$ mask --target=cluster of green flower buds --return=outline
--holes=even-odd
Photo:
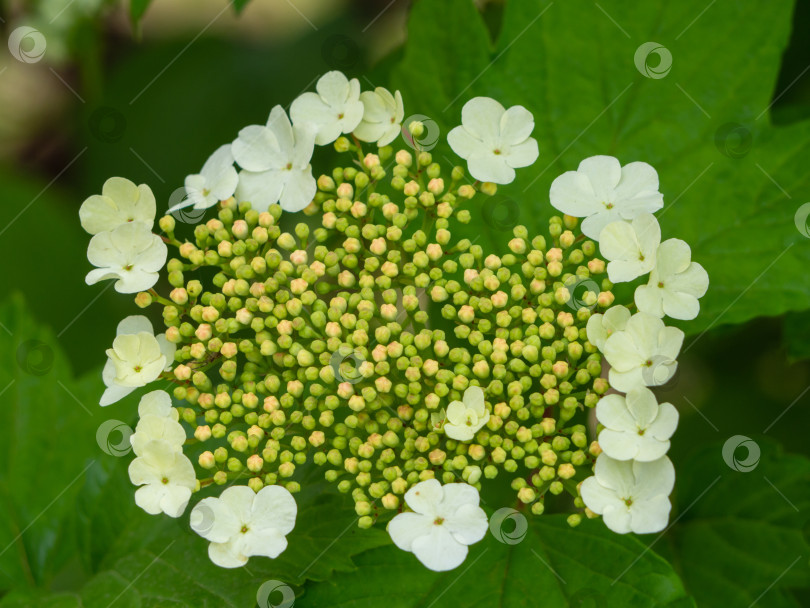
[[[401,510],[403,494],[417,482],[434,477],[445,483],[462,480],[480,489],[483,481],[506,475],[520,502],[542,514],[547,496],[568,492],[581,511],[577,483],[590,474],[599,449],[589,438],[587,413],[608,389],[599,351],[587,341],[585,326],[590,315],[611,306],[614,297],[595,243],[578,234],[576,218],[552,217],[547,235],[530,235],[525,227],[515,225],[504,255],[489,254],[468,239],[454,237],[471,219],[469,199],[496,194],[494,183],[469,183],[461,166],[444,175],[429,153],[381,148],[378,154],[363,154],[358,145],[341,136],[334,147],[357,156],[354,164],[320,177],[315,201],[304,211],[308,220],[287,227],[280,206],[261,212],[233,198],[220,204],[217,217],[195,227],[193,235],[181,241],[172,215],[161,218],[160,226],[178,254],[166,263],[171,293],[144,292],[135,297],[138,305],[162,304],[167,339],[177,346],[174,368],[164,376],[173,381],[182,419],[193,428],[200,487],[243,479],[255,490],[275,483],[298,492],[307,465],[321,465],[326,479],[354,498],[360,526],[369,527],[384,510]],[[473,385],[484,389],[488,418],[469,442],[452,438],[445,431],[447,407]]]

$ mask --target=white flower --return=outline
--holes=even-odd
[[[217,498],[206,498],[196,505],[191,514],[191,527],[201,536],[210,541],[209,556],[216,565],[226,568],[235,568],[245,565],[251,556],[265,556],[274,559],[287,548],[286,536],[294,529],[298,506],[290,492],[280,486],[270,485],[264,487],[257,493],[247,486],[230,486]]]
[[[445,433],[449,438],[461,441],[468,441],[472,440],[476,432],[482,428],[488,421],[490,416],[485,407],[484,392],[479,386],[470,386],[465,390],[463,401],[454,401],[448,406],[446,414],[446,422],[444,426]]]
[[[586,506],[592,511],[603,516],[604,523],[611,530],[621,534],[632,532],[639,534],[658,532],[666,527],[671,507],[668,497],[674,485],[675,475],[674,468],[670,460],[665,456],[652,462],[620,461],[611,458],[605,454],[601,454],[597,459],[594,470],[595,475],[584,480],[581,487],[581,496]]]
[[[638,312],[629,319],[624,330],[615,332],[605,340],[603,351],[605,358],[610,365],[609,382],[612,387],[625,393],[637,386],[656,386],[666,383],[674,374],[677,368],[677,358],[685,335],[679,328],[666,327],[661,319],[643,312]]]
[[[404,117],[404,108],[401,94],[398,90],[392,95],[386,88],[378,87],[373,91],[366,91],[360,94],[360,99],[363,103],[364,109],[362,120],[354,131],[354,135],[359,139],[366,142],[375,142],[380,147],[390,144],[401,133],[401,124]]]
[[[285,211],[300,211],[312,201],[317,190],[317,186],[310,163],[314,147],[314,131],[311,126],[292,126],[281,106],[275,106],[271,112],[267,126],[253,125],[243,128],[232,146],[234,156],[237,162],[244,170],[240,172],[236,195],[239,200],[253,203],[255,207],[267,207],[278,202]]]
[[[156,212],[156,200],[151,190],[147,184],[136,185],[129,180],[119,177],[112,177],[104,183],[101,195],[92,195],[84,201],[79,211],[80,220],[83,228],[92,235],[113,230],[123,224],[133,222],[143,223],[150,231],[153,225]]]
[[[658,190],[659,185],[658,176],[654,168],[644,162],[633,162],[622,167],[616,158],[608,156],[594,156],[582,161],[576,171],[569,171],[556,178],[551,186],[549,195],[552,206],[568,215],[587,218],[582,222],[581,231],[591,239],[598,240],[602,229],[611,222],[619,220],[632,220],[642,213],[653,213],[663,207],[663,196]]]
[[[453,483],[442,485],[434,478],[415,484],[405,495],[405,501],[413,512],[400,513],[392,519],[388,526],[388,531],[393,541],[399,548],[413,553],[422,564],[433,571],[446,571],[458,567],[467,556],[468,546],[483,539],[488,527],[486,515],[479,506],[479,494],[475,488],[465,483]]]
[[[507,110],[495,100],[487,97],[476,97],[465,103],[462,109],[462,125],[454,128],[448,135],[448,142],[455,153],[467,160],[470,174],[478,180],[500,184],[508,184],[515,179],[515,168],[525,167],[534,163],[538,156],[538,146],[536,140],[530,137],[534,124],[533,115],[523,106],[513,106]]]
[[[649,284],[637,287],[635,294],[635,303],[639,310],[660,317],[666,315],[674,319],[690,320],[696,317],[700,309],[698,299],[706,293],[709,283],[708,274],[700,264],[691,261],[691,251],[688,244],[678,239],[670,239],[661,243],[658,249],[656,265],[650,275]]]
[[[599,422],[606,427],[598,436],[598,442],[604,453],[610,457],[619,460],[653,461],[665,455],[670,445],[670,438],[676,429],[679,417],[676,408],[670,403],[658,403],[653,393],[646,387],[639,386],[630,390],[625,397],[619,394],[611,394],[601,398],[596,407],[596,415]]]
[[[141,486],[135,493],[135,503],[149,514],[165,513],[171,517],[179,517],[185,509],[191,496],[192,491],[196,486],[196,478],[194,468],[190,460],[165,441],[156,440],[146,443],[140,456],[133,460],[129,467],[130,480],[134,485]]]
[[[124,318],[117,327],[117,335],[112,348],[107,351],[108,359],[102,373],[103,381],[107,388],[101,398],[100,405],[106,406],[118,401],[139,387],[144,386],[158,377],[162,371],[168,371],[173,363],[176,346],[168,341],[163,333],[156,336],[150,321],[144,316],[137,315]],[[136,366],[142,369],[136,371]]]
[[[624,330],[631,315],[630,311],[626,307],[619,305],[610,307],[604,314],[594,314],[589,317],[586,327],[587,339],[602,352],[606,340],[613,332]]]
[[[90,241],[87,254],[89,262],[98,268],[87,273],[86,284],[92,285],[102,280],[111,279],[118,279],[113,287],[120,293],[135,293],[149,289],[157,282],[160,270],[166,262],[167,254],[167,247],[160,237],[151,233],[150,229],[143,223],[139,222],[124,223],[111,231],[96,234]]]
[[[235,192],[238,182],[238,174],[234,166],[234,158],[230,145],[222,145],[206,161],[200,173],[187,176],[184,184],[187,197],[180,203],[169,209],[166,213],[172,213],[180,209],[192,206],[196,209],[208,209],[221,201],[229,199]]]
[[[608,260],[607,269],[609,280],[615,283],[631,281],[638,277],[648,273],[654,268],[656,261],[656,255],[661,239],[660,227],[657,220],[652,214],[645,213],[638,216],[630,222],[620,221],[612,222],[603,228],[599,236],[600,250],[603,257]]]
[[[148,415],[152,415],[170,418],[175,421],[179,420],[179,411],[173,407],[171,397],[168,393],[162,390],[157,390],[146,394],[140,399],[138,410],[139,417],[143,417]],[[173,352],[170,358],[173,359]],[[162,336],[158,336],[159,341]]]
[[[290,115],[294,124],[299,125],[310,123],[316,128],[315,144],[324,145],[333,142],[343,133],[351,133],[362,120],[364,112],[364,104],[360,100],[360,83],[356,78],[349,80],[341,71],[331,71],[321,76],[316,85],[317,93],[305,92],[294,100],[290,108]]]

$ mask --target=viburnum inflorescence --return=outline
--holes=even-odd
[[[307,467],[321,466],[325,479],[353,498],[360,528],[391,520],[392,540],[435,571],[457,567],[488,527],[477,493],[489,480],[506,476],[518,502],[534,514],[543,514],[548,495],[571,495],[570,525],[599,513],[615,532],[648,532],[665,528],[674,473],[666,454],[678,414],[646,388],[664,383],[673,375],[683,333],[664,324],[661,317],[693,318],[709,280],[681,240],[663,241],[653,212],[663,205],[656,172],[643,162],[622,166],[612,157],[593,157],[553,182],[550,203],[568,215],[551,217],[545,235],[515,225],[500,256],[459,235],[472,218],[470,199],[490,196],[538,157],[531,113],[519,106],[507,109],[489,98],[475,98],[463,106],[462,125],[450,132],[449,145],[467,161],[472,183],[463,166],[444,167],[426,150],[392,147],[400,130],[417,143],[424,127],[417,122],[402,127],[402,98],[383,89],[361,93],[358,82],[331,71],[292,105],[292,123],[280,106],[273,109],[267,125],[246,127],[185,182],[190,197],[159,220],[160,238],[152,234],[155,204],[149,188],[114,177],[82,206],[82,223],[93,235],[90,259],[97,267],[87,282],[116,277],[118,291],[134,294],[139,308],[160,307],[166,331],[157,336],[146,316],[130,316],[120,324],[104,370],[104,406],[153,381],[165,386],[142,397],[130,471],[137,503],[148,512],[180,517],[194,492],[208,495],[191,512],[192,528],[211,542],[210,558],[223,567],[240,567],[253,555],[278,556],[296,519],[295,495]],[[333,144],[347,161],[316,180],[309,163],[315,145]],[[613,284],[650,273],[650,281],[636,289],[637,313],[614,303]],[[187,206],[216,209],[186,236],[174,216]],[[170,287],[155,289],[162,264]],[[301,210],[303,218],[290,222],[287,214]]]

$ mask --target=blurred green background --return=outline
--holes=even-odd
[[[183,523],[160,521],[135,512],[123,462],[98,448],[95,432],[107,418],[134,421],[132,401],[99,411],[99,370],[118,321],[137,309],[106,284],[85,286],[87,241],[76,216],[80,204],[114,174],[150,184],[163,210],[187,174],[197,172],[210,153],[246,125],[264,121],[273,104],[286,105],[324,72],[336,68],[360,79],[363,88],[386,84],[403,90],[407,116],[425,114],[443,134],[458,122],[463,101],[476,94],[490,94],[508,105],[520,103],[534,111],[542,158],[501,195],[518,202],[520,221],[537,228],[553,213],[546,200],[550,180],[593,153],[616,154],[622,161],[645,160],[658,167],[665,196],[664,237],[680,236],[693,244],[694,258],[709,268],[712,285],[700,318],[688,327],[679,375],[662,393],[678,407],[682,421],[670,452],[679,475],[673,518],[683,518],[646,554],[661,554],[699,606],[810,606],[810,547],[808,543],[810,391],[810,240],[792,222],[797,207],[810,200],[810,39],[806,35],[810,1],[649,3],[636,9],[617,1],[552,3],[531,0],[418,2],[412,13],[409,1],[255,0],[230,6],[223,0],[164,0],[124,3],[78,0],[1,3],[3,38],[22,23],[37,27],[48,40],[43,60],[26,64],[0,51],[0,252],[3,262],[0,392],[0,513],[0,606],[249,606],[262,581],[275,578],[297,587],[300,606],[431,605],[433,586],[458,585],[434,606],[452,605],[451,596],[471,589],[468,605],[621,606],[612,589],[585,596],[572,587],[546,597],[527,580],[483,593],[470,580],[508,575],[481,562],[460,581],[417,572],[409,556],[392,555],[384,534],[349,533],[333,546],[330,540],[353,521],[352,509],[333,496],[313,496],[313,508],[326,507],[337,523],[303,533],[310,545],[276,565],[254,559],[244,573],[220,572],[206,564],[204,544],[183,530]],[[722,444],[733,435],[753,437],[762,448],[762,464],[750,474],[731,475],[719,455]],[[673,71],[660,79],[645,78],[633,63],[633,51],[646,40],[656,40],[673,52]],[[507,238],[477,210],[470,230],[485,237],[483,246],[502,247]],[[399,576],[397,598],[369,595],[363,585],[387,586]],[[632,595],[634,606],[692,605],[684,602]],[[553,583],[538,562],[512,573]],[[723,478],[704,501],[714,471]],[[301,571],[322,550],[321,565]],[[607,584],[596,576],[583,589]],[[451,156],[442,142],[433,154]],[[148,567],[159,559],[164,571]]]

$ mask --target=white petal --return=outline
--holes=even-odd
[[[492,150],[463,126],[457,126],[448,133],[447,140],[452,150],[459,156],[464,159],[468,159],[474,155],[483,154]]]
[[[653,280],[652,276],[649,285],[639,285],[636,289],[634,295],[634,301],[639,311],[647,313],[660,318],[664,316],[662,291]]]
[[[674,486],[675,478],[675,472],[671,461],[665,456],[657,460],[650,462],[633,462],[633,471],[636,482],[636,489],[633,496],[639,499],[648,499],[659,495],[668,496],[671,492]]]
[[[585,479],[582,483],[580,490],[581,496],[586,506],[593,512],[602,515],[607,508],[620,502],[614,490],[607,488],[598,482],[596,476],[592,476]]]
[[[631,522],[631,530],[637,534],[643,534],[659,532],[663,531],[667,527],[671,505],[667,495],[659,495],[652,498],[643,500],[635,500],[630,508]]]
[[[411,509],[417,513],[430,516],[434,516],[437,508],[443,497],[443,492],[441,483],[435,479],[429,479],[418,483],[411,487],[406,493],[404,497],[407,504]]]
[[[598,438],[598,442],[604,454],[614,459],[624,461],[636,458],[639,451],[639,441],[638,437],[627,431],[617,431],[606,428],[599,433]]]
[[[473,410],[481,418],[486,412],[484,392],[480,387],[472,385],[467,388],[463,396],[463,402],[466,407]]]
[[[243,535],[241,551],[248,556],[264,556],[273,559],[279,556],[288,547],[288,542],[283,534],[279,531],[273,528],[268,528],[259,530],[252,529]]]
[[[530,138],[520,144],[511,146],[506,157],[507,163],[514,168],[520,168],[530,166],[537,160],[539,153],[537,140]]]
[[[250,202],[256,210],[265,210],[270,206],[277,203],[284,186],[284,171],[270,170],[257,173],[243,170],[239,174],[239,182],[235,194],[239,202]]]
[[[232,153],[236,161],[243,169],[254,172],[266,171],[272,168],[278,168],[283,165],[286,159],[280,149],[280,145],[276,136],[271,130],[266,127],[258,125],[251,125],[240,130],[237,138],[232,144]]]
[[[242,524],[228,505],[216,497],[208,497],[199,502],[190,513],[190,527],[203,538],[215,543],[225,543],[240,532]]]
[[[254,527],[262,529],[272,528],[282,535],[287,535],[294,529],[297,512],[297,506],[295,500],[290,492],[281,486],[270,485],[264,487],[257,493],[253,503],[251,518]]]
[[[290,174],[287,179],[282,190],[279,202],[284,211],[295,212],[302,210],[311,203],[317,191],[317,183],[311,171],[311,167],[306,170],[294,170],[289,172]]]
[[[624,396],[617,394],[612,394],[604,396],[600,399],[596,406],[596,417],[600,423],[609,428],[618,431],[622,431],[635,429],[636,425],[636,421],[628,409]]]
[[[351,87],[348,79],[341,71],[333,70],[323,75],[316,84],[316,89],[321,97],[330,104],[343,104],[349,97]]]
[[[566,214],[578,217],[585,217],[592,216],[604,210],[602,203],[597,199],[589,180],[585,175],[574,171],[568,171],[557,177],[552,183],[549,194],[550,202],[552,206]],[[598,240],[600,227],[594,232]],[[592,238],[591,234],[585,234]]]
[[[432,517],[415,513],[405,512],[397,515],[388,523],[388,531],[395,545],[399,548],[406,551],[412,551],[413,542],[419,537],[429,535],[434,525]]]
[[[208,551],[209,557],[215,565],[225,568],[237,568],[245,565],[248,561],[248,557],[238,552],[235,546],[235,541],[223,543],[210,543]]]
[[[620,502],[609,506],[605,510],[603,514],[603,520],[607,528],[619,534],[625,534],[632,531],[632,519],[628,508],[624,503]]]
[[[577,171],[587,177],[591,184],[596,199],[600,202],[608,203],[614,201],[614,190],[621,178],[622,174],[621,166],[618,160],[610,156],[598,155],[583,160],[579,165]]]
[[[505,110],[502,105],[492,98],[484,97],[476,97],[466,102],[462,109],[462,124],[470,133],[480,139],[489,143],[494,142],[499,138],[500,123]]]
[[[446,418],[449,423],[455,425],[461,425],[465,423],[467,406],[462,401],[453,401],[448,405]]]
[[[416,538],[412,544],[412,551],[422,564],[431,570],[439,572],[451,570],[462,564],[468,553],[468,547],[458,542],[444,526],[433,526],[429,535]]]
[[[533,115],[523,106],[517,105],[511,107],[505,111],[501,117],[499,128],[501,140],[506,144],[513,146],[520,144],[526,141],[532,133],[534,126],[534,122]]]
[[[475,154],[468,158],[468,168],[471,175],[478,180],[486,182],[492,182],[498,184],[508,184],[515,180],[515,171],[508,163],[504,155],[497,155],[492,152],[484,154]]]
[[[447,437],[455,440],[464,442],[467,441],[471,441],[474,437],[476,430],[466,424],[466,423],[458,425],[447,423],[444,426],[444,431]]]
[[[487,518],[485,512],[479,506],[470,504],[464,504],[456,510],[452,516],[446,518],[442,525],[452,534],[455,540],[464,545],[469,545],[478,542],[484,538],[489,527]],[[467,485],[465,484],[449,484],[452,485]]]

